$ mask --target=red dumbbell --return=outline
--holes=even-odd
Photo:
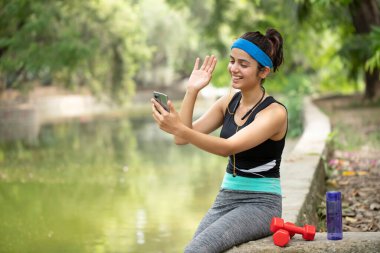
[[[274,233],[273,236],[273,240],[274,244],[278,246],[283,247],[290,241],[290,236],[289,232],[283,229],[280,229]]]
[[[292,237],[296,234],[294,232],[288,231],[289,233],[290,238],[294,238]],[[292,226],[295,226],[295,224],[290,222],[289,222],[284,223]]]
[[[278,246],[283,247],[286,245],[295,234],[294,232],[290,232],[283,229],[279,229],[279,230],[275,232],[273,236],[273,240],[274,244]],[[286,222],[286,224],[293,225],[294,227],[294,224],[290,222]]]
[[[306,240],[314,240],[315,235],[316,231],[315,226],[309,225],[304,225],[304,227],[298,227],[292,224],[286,223],[284,223],[283,219],[277,217],[273,217],[272,220],[270,227],[271,232],[275,233],[277,230],[282,229],[289,231],[289,233],[293,233],[302,234],[303,238]]]

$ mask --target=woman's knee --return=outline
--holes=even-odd
[[[184,251],[184,253],[209,253],[210,251],[203,246],[199,245],[198,245],[192,241],[186,246],[186,247]]]
[[[219,253],[224,251],[222,245],[219,245],[218,241],[212,238],[212,237],[205,239],[207,238],[201,238],[197,237],[192,240],[186,247],[184,251],[186,253]]]

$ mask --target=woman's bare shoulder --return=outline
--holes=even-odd
[[[235,94],[239,92],[238,90],[229,90],[229,92],[218,99],[217,103],[219,103],[220,108],[225,112],[228,106],[232,99],[235,95]]]
[[[261,115],[266,115],[270,117],[272,117],[281,118],[285,120],[287,116],[287,110],[285,106],[280,103],[276,102],[275,102],[269,105],[264,109],[257,114],[257,118],[258,117]]]

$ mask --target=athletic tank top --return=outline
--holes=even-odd
[[[280,167],[282,154],[284,147],[286,134],[281,140],[275,141],[269,139],[258,145],[248,150],[235,154],[235,163],[236,173],[238,176],[252,178],[280,178]],[[237,92],[231,100],[225,113],[223,125],[219,136],[223,138],[228,138],[235,134],[237,127],[238,131],[252,123],[259,112],[268,106],[273,103],[278,103],[282,105],[286,108],[285,106],[277,101],[271,96],[266,97],[253,111],[245,123],[241,127],[237,125],[234,119],[234,115],[241,99],[241,92]],[[226,170],[227,173],[232,174],[233,172],[233,157],[231,154]]]

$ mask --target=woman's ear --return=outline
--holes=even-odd
[[[264,67],[264,68],[260,70],[259,75],[260,78],[265,79],[270,72],[270,68],[268,67]]]

